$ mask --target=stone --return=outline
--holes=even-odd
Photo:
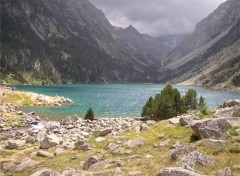
[[[88,170],[94,171],[96,170],[105,169],[111,167],[116,166],[118,167],[123,165],[122,159],[118,158],[116,158],[114,159],[108,160],[96,162],[96,163],[90,166]]]
[[[234,107],[232,106],[240,105],[240,100],[239,99],[235,99],[233,100],[228,100],[224,102],[223,107],[223,108],[228,107]]]
[[[174,117],[176,118],[171,118],[168,120],[169,124],[179,124],[180,122],[179,123],[179,118]]]
[[[28,168],[34,167],[40,163],[29,158],[26,158],[24,159],[17,165],[15,170],[17,171],[21,171]]]
[[[146,157],[144,158],[151,159],[149,158],[154,158],[154,156],[148,154],[144,156]]]
[[[155,124],[157,122],[153,120],[147,120],[146,123],[148,126],[151,126]]]
[[[100,130],[98,135],[101,136],[105,136],[110,133],[112,132],[112,128],[105,128],[107,129]]]
[[[204,143],[209,146],[225,146],[231,144],[227,141],[222,140],[210,139],[204,139]]]
[[[129,173],[128,171],[128,176],[134,176],[140,175],[144,174],[140,171],[130,171]]]
[[[52,158],[54,155],[46,151],[40,150],[36,153],[36,156],[43,157],[47,157]]]
[[[165,168],[159,171],[156,176],[202,176],[204,175],[200,173],[195,171],[191,171],[180,167],[168,167],[170,168]]]
[[[140,131],[145,131],[149,129],[149,127],[146,123],[142,123],[140,126]]]
[[[25,143],[30,144],[34,144],[36,140],[35,139],[35,138],[29,135],[29,136],[26,137],[25,142]]]
[[[126,143],[127,146],[132,148],[133,147],[140,147],[145,144],[145,140],[142,138],[140,138],[136,140],[128,140]]]
[[[91,145],[87,143],[84,141],[79,140],[74,143],[75,149],[77,149],[85,151],[92,150],[92,149]]]
[[[235,108],[234,109],[232,113],[232,116],[235,117],[240,117],[240,106]]]
[[[215,163],[212,159],[197,151],[195,151],[188,154],[188,155],[180,159],[179,163],[178,164],[179,167],[182,167],[188,169],[195,169],[196,164],[197,165],[200,165],[205,167],[214,166],[215,164]]]
[[[216,175],[219,176],[232,176],[232,173],[230,168],[228,167],[223,169],[222,169],[218,171]]]
[[[205,138],[218,139],[222,137],[224,133],[232,127],[231,122],[226,118],[215,118],[217,119],[212,119],[200,120],[194,121],[191,127],[195,135],[202,139]]]
[[[240,142],[240,136],[236,136],[235,139],[237,142]]]
[[[54,134],[50,134],[52,135],[47,135],[44,140],[40,142],[40,148],[44,149],[48,149],[57,145],[59,145],[59,138]]]
[[[200,120],[198,116],[192,115],[184,115],[186,116],[181,116],[179,120],[179,121],[182,126],[185,126],[192,125],[192,122],[195,120]]]
[[[5,174],[4,173],[0,173],[0,176],[5,176]]]
[[[59,176],[85,176],[86,175],[83,171],[77,170],[65,170],[67,171],[63,171],[63,173]]]
[[[158,137],[158,139],[162,139],[165,135],[166,134],[160,134]]]
[[[125,149],[121,147],[116,148],[115,151],[114,149],[112,153],[115,155],[121,155],[125,153]]]
[[[171,139],[168,139],[164,141],[159,144],[159,146],[165,146],[169,145],[171,141],[169,140]]]
[[[43,168],[39,170],[32,174],[31,176],[58,176],[59,174],[59,173],[52,170],[52,169],[47,168]]]
[[[127,157],[128,161],[133,162],[134,161],[138,161],[144,157],[140,155],[131,155],[133,156],[129,156],[128,159]]]
[[[18,115],[22,115],[25,114],[21,111],[18,111],[17,114]]]
[[[110,150],[114,150],[119,147],[120,147],[120,145],[116,143],[109,143],[105,148]]]
[[[196,151],[196,148],[192,146],[188,146],[184,145],[182,146],[176,147],[172,154],[172,158],[177,159],[177,158],[181,158],[181,157],[185,156],[194,151]]]
[[[88,170],[91,166],[99,161],[98,157],[97,156],[93,156],[89,158],[85,161],[83,168],[84,170]]]
[[[106,140],[106,138],[102,137],[98,137],[94,140],[97,142],[101,142]]]
[[[11,149],[9,150],[13,149],[16,149],[24,146],[25,144],[25,140],[17,140],[9,139],[5,144],[4,148],[7,149]]]

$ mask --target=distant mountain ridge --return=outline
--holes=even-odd
[[[21,83],[28,83],[34,80],[44,80],[45,82],[64,83],[105,83],[144,82],[159,82],[158,77],[158,68],[161,64],[161,59],[154,54],[147,52],[142,52],[139,48],[127,41],[118,34],[106,18],[103,13],[86,0],[23,0],[19,1],[15,0],[1,0],[1,68],[0,77],[3,79],[14,79]],[[161,57],[167,52],[164,51]]]
[[[177,83],[185,81],[185,84],[197,85],[211,87],[218,89],[228,89],[233,86],[232,79],[240,77],[240,9],[240,0],[229,0],[220,5],[218,9],[217,9],[207,17],[197,24],[195,31],[173,51],[167,56],[166,60],[168,61],[164,67],[166,74],[162,80],[164,82],[168,82]]]

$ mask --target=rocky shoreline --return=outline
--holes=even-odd
[[[73,116],[63,119],[60,122],[44,120],[32,113],[25,113],[18,110],[18,106],[4,102],[1,103],[1,111],[4,115],[0,119],[0,175],[22,175],[43,176],[48,175],[53,176],[112,175],[120,176],[121,175],[138,175],[177,176],[181,175],[192,176],[210,175],[227,176],[240,173],[240,163],[238,157],[234,155],[240,154],[240,100],[231,100],[224,103],[222,107],[216,108],[212,118],[201,119],[197,111],[164,121],[157,122],[152,120],[142,121],[141,119],[125,118],[102,118],[92,121],[83,119],[77,116]],[[8,114],[17,116],[20,124],[9,126]],[[223,162],[219,158],[226,160],[228,162]]]

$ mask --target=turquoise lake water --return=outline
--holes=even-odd
[[[160,92],[165,85],[159,84],[148,85],[144,84],[102,84],[93,84],[95,85],[87,84],[77,84],[75,85],[62,85],[40,86],[17,86],[17,90],[29,91],[47,95],[52,96],[58,95],[59,96],[63,96],[72,99],[74,103],[60,108],[34,107],[28,107],[23,109],[28,112],[34,111],[38,114],[46,117],[51,116],[62,118],[68,116],[76,114],[83,117],[89,107],[93,108],[96,117],[139,117],[142,109],[148,98]],[[185,94],[189,88],[193,88],[197,90],[198,96],[203,96],[206,100],[208,108],[213,108],[223,104],[224,100],[240,98],[240,93],[232,93],[215,91],[197,87],[181,86],[175,85],[173,86],[179,90],[181,94]]]

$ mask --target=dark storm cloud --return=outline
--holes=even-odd
[[[170,34],[191,33],[194,29],[196,23],[205,17],[215,9],[223,2],[227,0],[90,0],[95,6],[103,11],[110,22],[115,26],[122,27],[126,27],[132,25],[136,28],[142,33],[146,33],[155,36]]]

